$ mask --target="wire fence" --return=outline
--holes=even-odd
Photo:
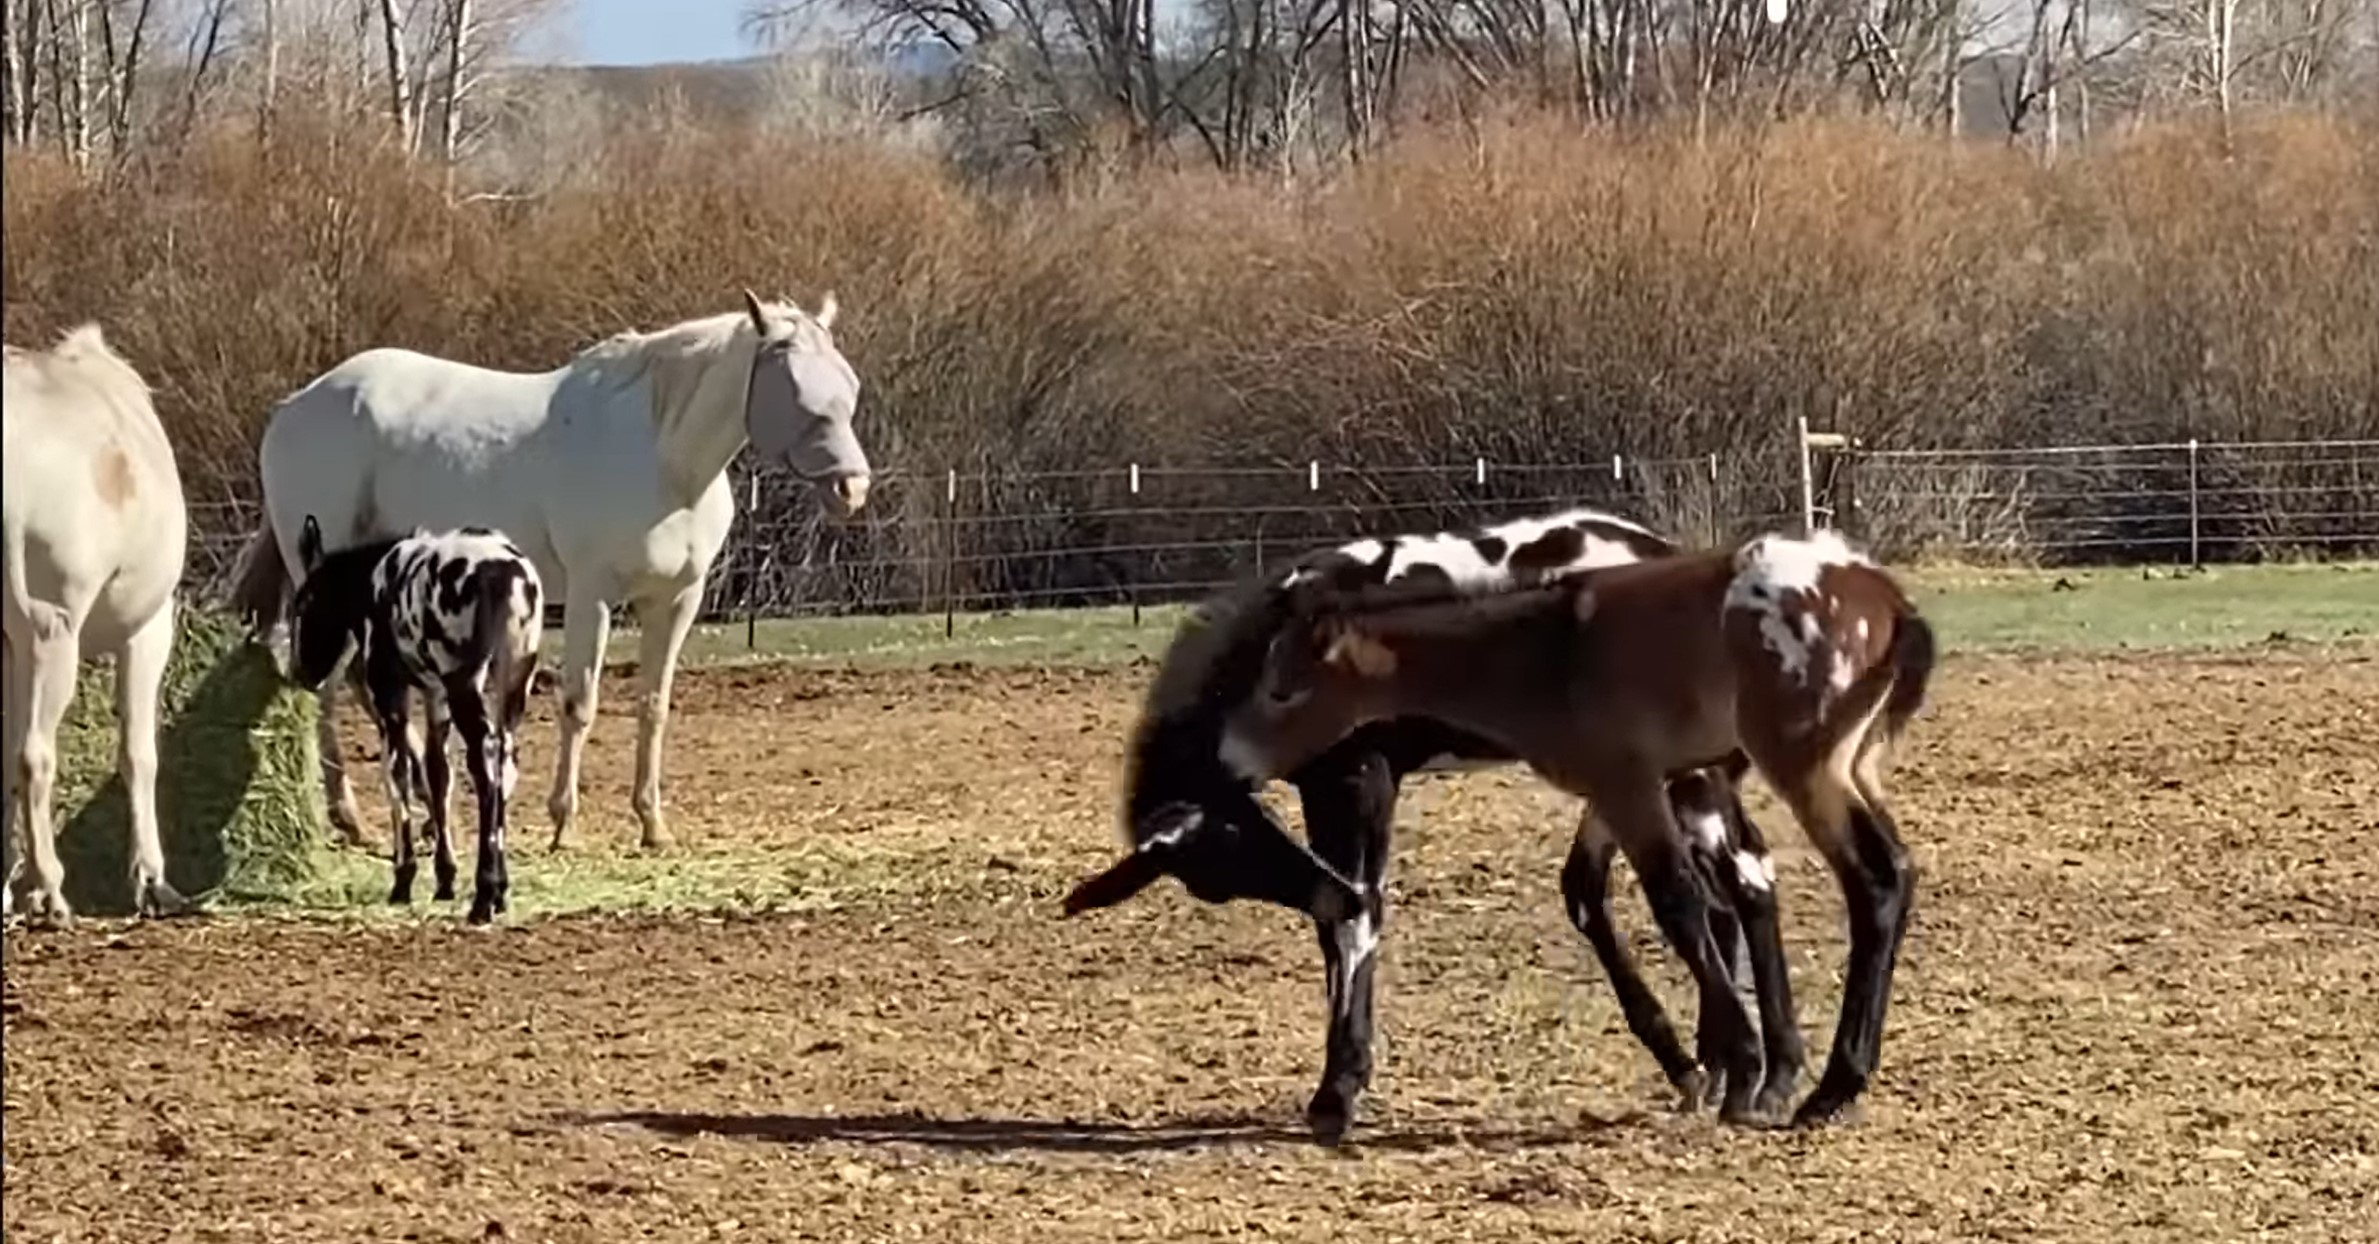
[[[1874,450],[1848,446],[1784,457],[1612,458],[1560,463],[1467,463],[1355,468],[1318,461],[1249,467],[1171,468],[1147,463],[1067,472],[889,472],[877,478],[867,508],[854,521],[828,521],[800,481],[774,470],[731,469],[739,516],[708,587],[705,620],[1154,604],[1199,596],[1292,555],[1366,535],[1454,528],[1576,505],[1605,507],[1694,544],[1718,544],[1814,522],[1839,526],[1883,556],[2051,565],[2228,562],[2379,555],[2379,440],[2156,444],[1977,450]],[[257,513],[252,500],[193,503],[190,578],[201,592],[220,591]]]

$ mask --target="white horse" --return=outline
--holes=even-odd
[[[53,820],[58,730],[72,700],[82,659],[103,653],[115,656],[120,769],[131,817],[133,895],[138,912],[156,916],[187,906],[166,880],[155,800],[160,688],[174,638],[176,588],[183,573],[188,520],[175,458],[143,378],[107,345],[97,324],[84,324],[46,351],[5,347],[1,509],[5,512],[6,766],[10,785],[20,781],[35,887],[28,906],[37,923],[70,923]],[[0,905],[11,909],[20,860],[14,848],[18,792],[10,790],[0,831],[9,853]]]
[[[555,370],[530,375],[492,370],[400,349],[373,349],[350,357],[285,400],[268,421],[259,452],[267,521],[250,539],[237,578],[236,603],[259,633],[279,631],[291,585],[303,577],[299,534],[311,516],[330,547],[472,525],[504,531],[524,550],[565,610],[560,744],[549,806],[558,850],[576,809],[581,752],[594,716],[612,603],[631,603],[641,627],[639,733],[632,803],[648,850],[667,843],[658,773],[675,666],[735,514],[726,467],[746,443],[810,481],[825,505],[846,518],[864,505],[871,470],[851,425],[861,383],[831,337],[837,302],[829,292],[814,315],[788,302],[764,303],[746,290],[744,311],[696,319],[652,332],[624,332],[595,344]],[[363,840],[332,717],[339,679],[320,691],[323,785],[334,823],[352,843]]]

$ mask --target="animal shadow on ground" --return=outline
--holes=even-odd
[[[830,1142],[916,1146],[961,1153],[1039,1152],[1116,1155],[1233,1146],[1314,1143],[1307,1129],[1282,1125],[1278,1120],[1244,1115],[1198,1116],[1156,1123],[1086,1122],[1005,1118],[941,1119],[914,1112],[856,1116],[728,1115],[639,1111],[568,1116],[567,1121],[584,1126],[629,1126],[678,1139],[706,1135],[802,1146]],[[1391,1123],[1361,1127],[1349,1138],[1346,1148],[1418,1152],[1458,1146],[1509,1150],[1559,1146],[1640,1121],[1642,1115],[1627,1115],[1612,1119],[1584,1118],[1573,1124],[1514,1127],[1442,1121],[1405,1127]]]
[[[258,783],[286,785],[309,758],[266,755],[266,749],[287,745],[279,730],[259,729],[284,687],[263,650],[242,645],[216,660],[191,685],[176,686],[186,669],[169,667],[157,743],[159,758],[156,799],[168,880],[180,893],[196,898],[231,884],[264,879],[258,871],[299,867],[314,831],[269,800],[251,802]],[[117,759],[112,668],[105,679],[86,679],[77,693],[77,717],[87,697],[95,711],[84,720],[92,757],[109,768],[106,780],[58,829],[58,847],[66,872],[66,897],[76,912],[101,916],[131,915],[129,805]],[[177,650],[176,667],[188,658]]]

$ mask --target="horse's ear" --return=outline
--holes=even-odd
[[[814,317],[821,327],[830,329],[838,313],[839,305],[836,294],[831,290],[824,293],[819,308]]]
[[[756,331],[765,337],[768,330],[768,319],[762,303],[749,288],[745,287],[741,290],[745,303],[746,311]]]
[[[1327,624],[1323,633],[1325,643],[1324,662],[1350,670],[1359,676],[1369,679],[1382,679],[1393,675],[1398,665],[1395,652],[1376,637],[1354,625],[1345,623]]]
[[[316,517],[310,514],[304,518],[299,540],[300,563],[310,571],[319,565],[324,555],[322,536]]]

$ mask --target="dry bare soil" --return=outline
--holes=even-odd
[[[2228,657],[1950,660],[1897,778],[1922,886],[1875,1091],[1854,1125],[1815,1133],[1742,1133],[1674,1114],[1556,898],[1570,805],[1516,770],[1417,783],[1406,797],[1384,978],[1382,1069],[1354,1145],[1333,1153],[1303,1139],[1298,1115],[1319,1063],[1321,987],[1310,933],[1281,911],[1199,906],[1170,884],[1125,908],[1063,922],[1055,899],[1110,851],[1117,751],[1144,671],[693,672],[681,677],[668,794],[690,865],[720,857],[814,881],[810,899],[754,914],[553,916],[473,933],[452,906],[378,920],[234,916],[6,938],[5,1230],[9,1242],[120,1240],[1114,1240],[1207,1238],[1646,1241],[2379,1239],[2379,669],[2371,650],[2275,650]],[[1753,806],[1783,847],[1787,934],[1812,1044],[1829,1036],[1843,946],[1831,881],[1762,791]],[[614,680],[591,756],[584,855],[624,850],[632,696]],[[530,731],[515,873],[541,868],[550,717]],[[1677,969],[1640,937],[1680,1018],[1692,1014]]]

